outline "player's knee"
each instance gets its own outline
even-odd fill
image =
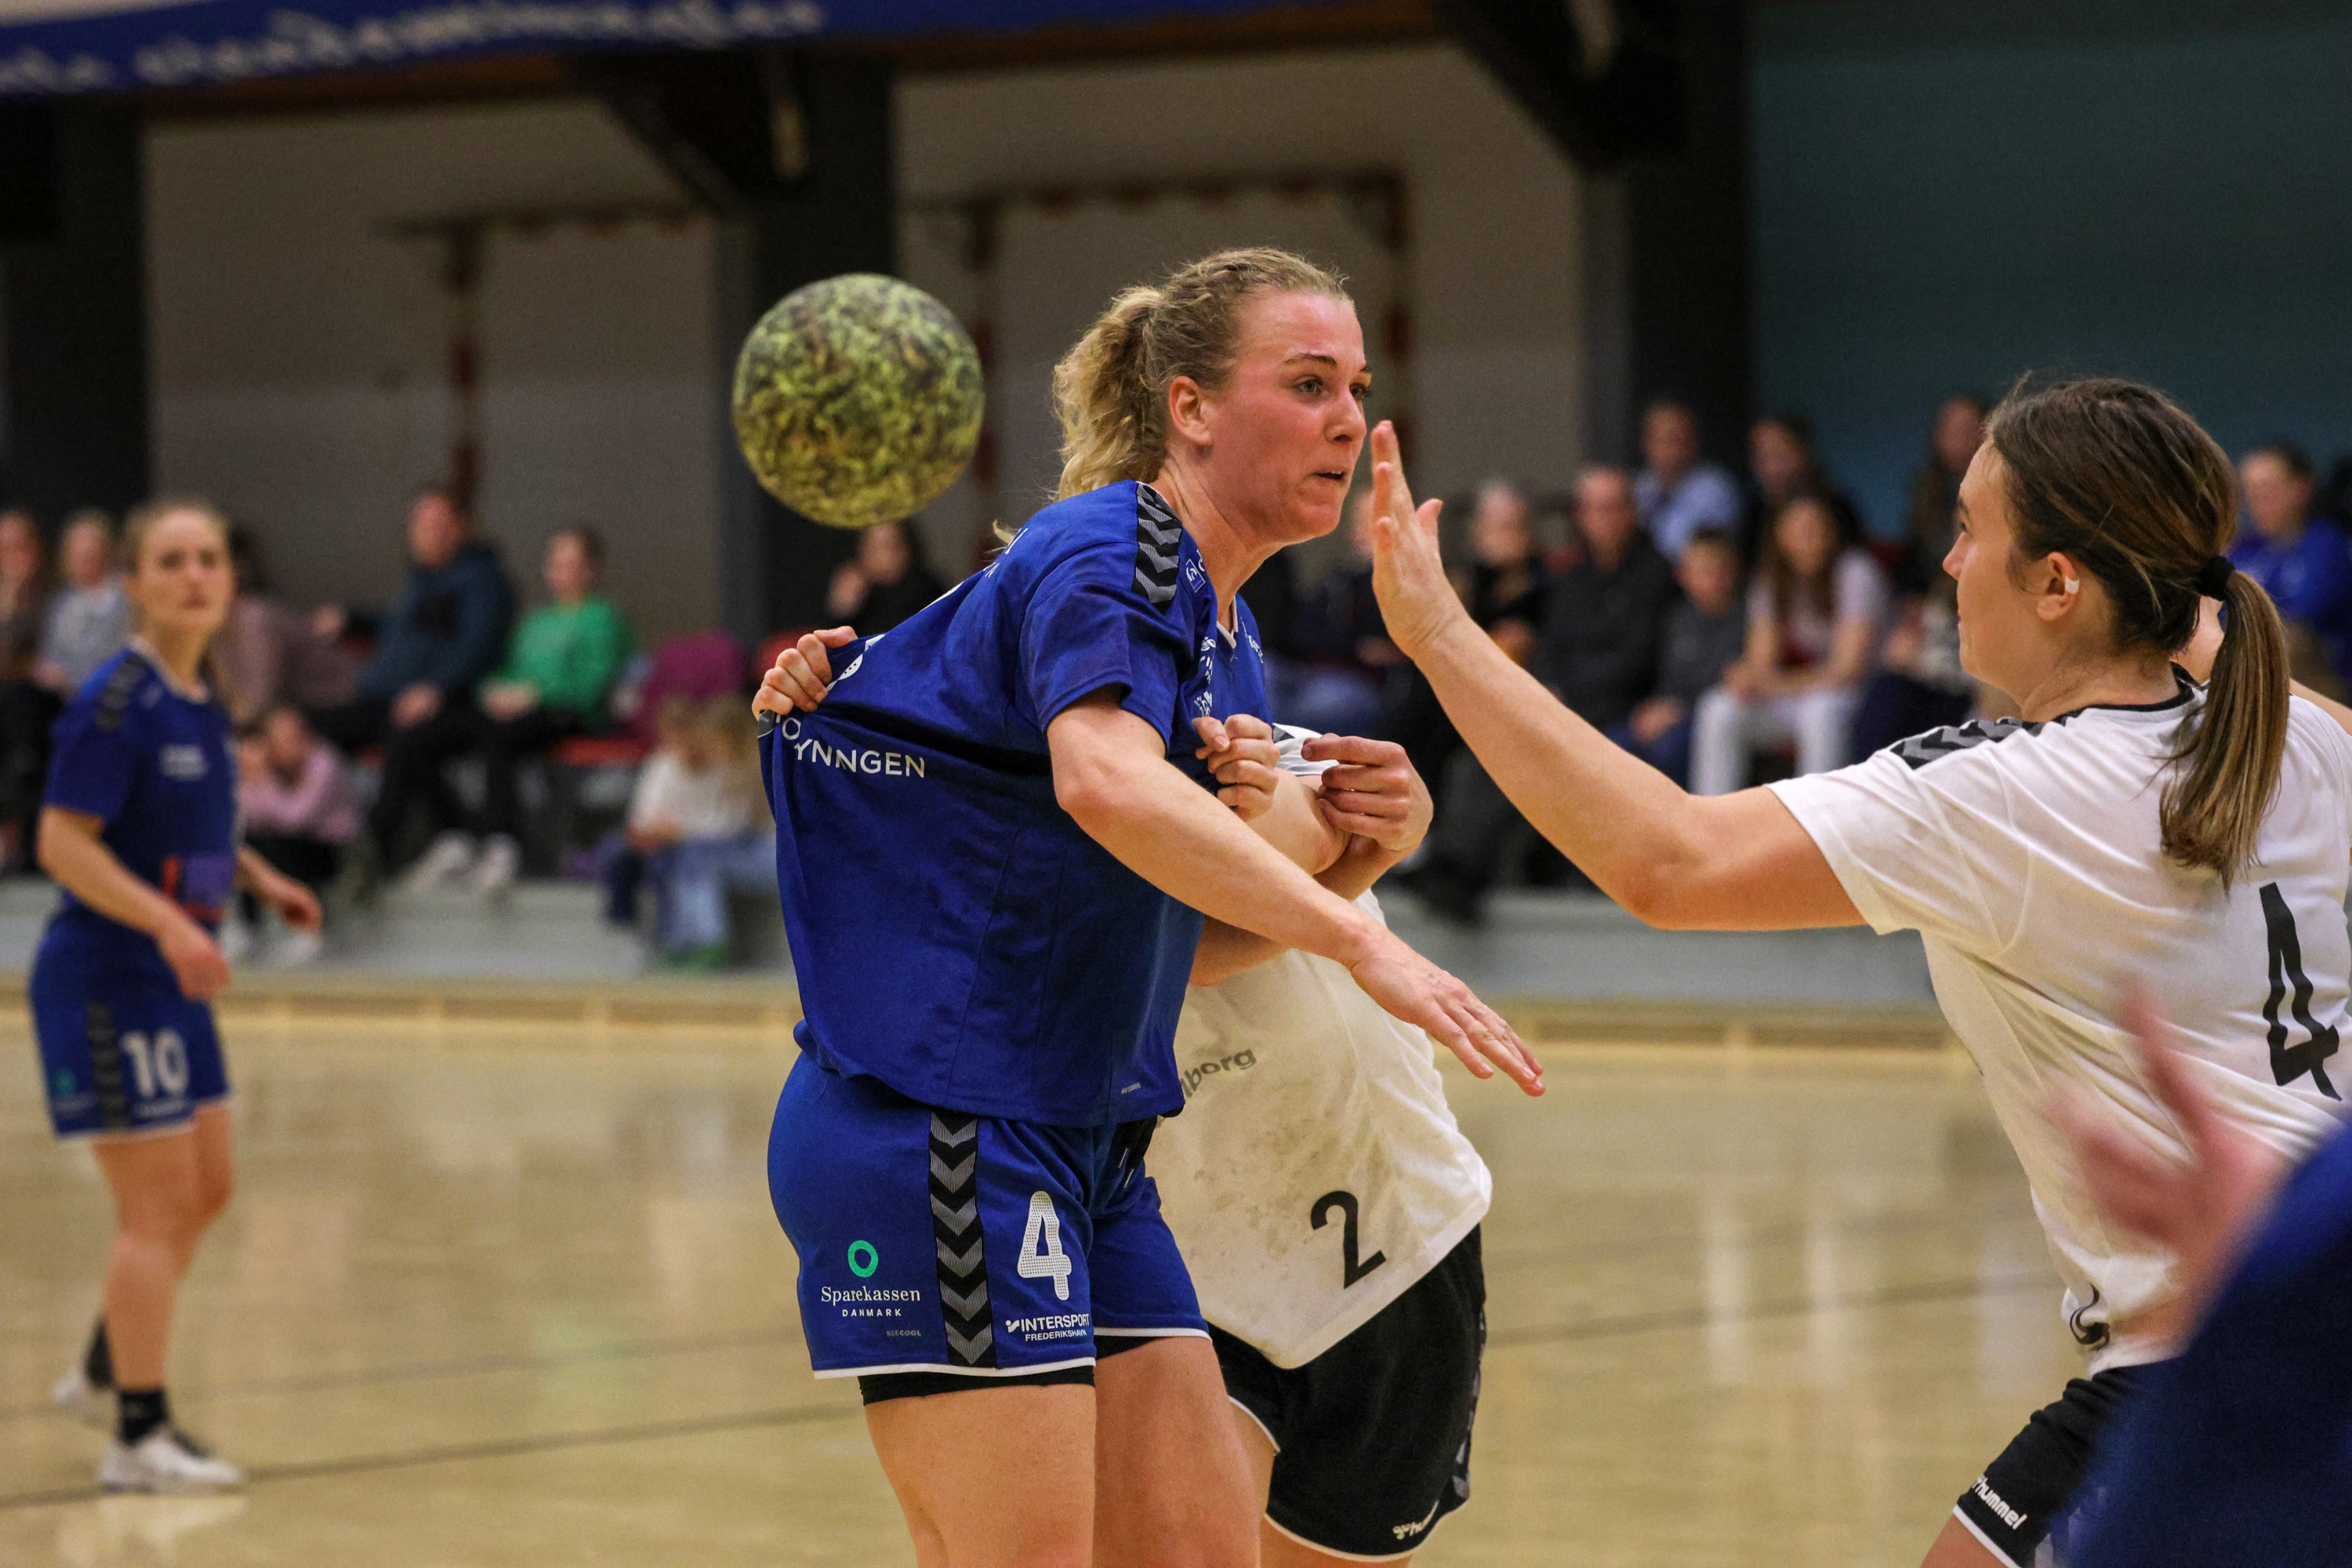
[[[205,1172],[199,1178],[193,1196],[191,1218],[195,1233],[200,1234],[213,1224],[226,1211],[234,1197],[236,1183],[233,1172],[226,1167],[216,1171]]]

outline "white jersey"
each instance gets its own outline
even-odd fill
[[[1429,1036],[1386,1015],[1336,962],[1294,951],[1213,986],[1188,990],[1174,1047],[1187,1098],[1183,1111],[1160,1126],[1148,1162],[1207,1319],[1286,1369],[1302,1365],[1338,1343],[1429,1272],[1483,1217],[1491,1198],[1491,1175],[1448,1110]],[[1286,763],[1297,772],[1322,771],[1297,760],[1296,737],[1285,741]],[[1357,902],[1378,916],[1379,902],[1368,892]]]
[[[1920,931],[1940,1005],[1981,1072],[1992,1104],[2023,1165],[2066,1295],[2067,1321],[2095,1371],[2164,1358],[2176,1347],[2130,1325],[2175,1293],[2170,1254],[2112,1227],[2098,1212],[2046,1110],[2062,1087],[2108,1103],[2178,1155],[2187,1155],[2170,1117],[2144,1081],[2112,1012],[2117,984],[2128,976],[2144,984],[2175,1026],[2196,1080],[2234,1122],[2281,1151],[2299,1156],[2336,1126],[2352,1066],[2334,1058],[2346,1021],[2352,954],[2344,906],[2352,867],[2352,738],[2311,702],[2293,700],[2280,787],[2258,836],[2256,863],[2230,885],[2166,859],[2159,844],[2159,801],[2180,723],[2204,699],[2188,687],[2175,700],[2145,708],[2095,707],[2043,723],[1983,720],[1916,737],[1849,768],[1770,785],[1821,848],[1856,908],[1875,931]]]

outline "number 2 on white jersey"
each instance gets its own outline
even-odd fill
[[[1024,1234],[1016,1264],[1017,1274],[1024,1279],[1052,1278],[1057,1300],[1069,1300],[1068,1278],[1074,1267],[1061,1247],[1059,1219],[1049,1194],[1042,1190],[1032,1194]]]

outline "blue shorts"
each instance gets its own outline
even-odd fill
[[[59,1137],[153,1134],[185,1127],[198,1107],[226,1100],[230,1089],[211,1008],[185,997],[160,954],[93,942],[53,926],[38,950],[30,978],[29,997],[53,1129]]]
[[[803,1328],[818,1377],[919,1372],[1002,1377],[1093,1364],[1098,1337],[1208,1336],[1194,1291],[1142,1163],[1151,1122],[1071,1129],[932,1110],[869,1079],[837,1075],[803,1056],[781,1093],[768,1155],[772,1201],[799,1259],[798,1292]]]

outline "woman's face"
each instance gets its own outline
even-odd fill
[[[211,520],[198,511],[174,510],[156,520],[146,531],[125,587],[140,613],[142,628],[153,637],[209,638],[226,616],[233,583],[225,538]]]
[[[30,521],[23,513],[0,514],[0,579],[12,583],[20,582],[33,575],[39,568],[41,555],[38,537]]]
[[[1261,542],[1282,544],[1324,536],[1337,528],[1367,427],[1362,404],[1370,384],[1360,325],[1351,304],[1321,294],[1280,292],[1263,294],[1243,306],[1234,362],[1222,389],[1202,393],[1201,417],[1209,433],[1205,448],[1193,453],[1209,489],[1227,515],[1257,531]]]
[[[95,588],[105,583],[112,569],[112,543],[105,528],[86,522],[69,530],[61,546],[60,560],[65,576],[79,588]]]
[[[1960,485],[1954,542],[1943,567],[1956,582],[1961,664],[1969,674],[2001,691],[2031,690],[2040,682],[2020,671],[2042,640],[2042,624],[2034,612],[2033,595],[2019,584],[2011,571],[2015,538],[2007,503],[2005,469],[1990,443],[1982,445],[1968,466]]]
[[[1807,499],[1784,508],[1774,523],[1774,539],[1783,557],[1798,575],[1811,580],[1829,569],[1836,549],[1835,525],[1825,505]]]
[[[1769,495],[1787,495],[1806,478],[1810,463],[1806,448],[1789,427],[1771,420],[1758,424],[1751,432],[1751,468],[1758,484]]]
[[[576,536],[568,533],[556,535],[549,543],[543,565],[543,581],[551,595],[560,603],[573,604],[584,597],[594,585],[596,570],[586,548]]]
[[[1982,441],[1984,417],[1974,403],[1963,397],[1948,399],[1939,409],[1933,435],[1935,449],[1948,470],[1964,473]]]
[[[910,563],[910,552],[904,524],[888,521],[868,529],[858,539],[857,559],[860,569],[872,582],[894,584],[907,571]]]

